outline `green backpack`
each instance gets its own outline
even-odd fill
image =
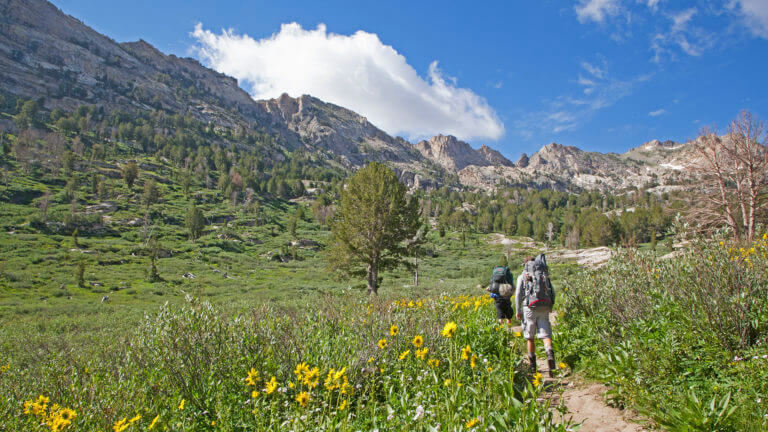
[[[496,294],[505,299],[510,299],[514,294],[514,287],[512,283],[509,268],[504,266],[496,266],[493,270],[489,292]]]

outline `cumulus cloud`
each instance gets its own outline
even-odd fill
[[[657,117],[662,115],[666,113],[666,110],[662,108],[662,109],[655,110],[648,113],[649,116],[653,117]]]
[[[580,0],[574,7],[578,19],[582,24],[590,21],[601,23],[608,17],[616,15],[619,13],[619,0]]]
[[[751,32],[756,36],[768,39],[768,3],[764,0],[732,0],[729,6],[737,10],[742,16]]]
[[[238,78],[246,90],[256,99],[274,98],[285,92],[293,96],[308,94],[345,107],[367,117],[369,121],[391,134],[401,134],[415,139],[440,133],[453,135],[466,140],[477,138],[498,139],[504,134],[504,125],[486,100],[469,89],[458,87],[456,80],[443,74],[436,61],[429,65],[426,78],[421,77],[393,47],[383,44],[376,34],[360,31],[350,35],[328,33],[323,23],[313,30],[305,30],[298,23],[282,24],[280,31],[270,37],[257,40],[228,30],[216,34],[197,24],[192,35],[198,42],[195,49],[202,61],[218,71]]]

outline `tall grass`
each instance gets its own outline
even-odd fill
[[[18,333],[19,328],[2,328],[4,369],[0,378],[2,430],[54,430],[51,413],[63,406],[77,414],[62,430],[156,430],[186,431],[307,430],[509,430],[565,430],[567,425],[558,425],[548,404],[535,402],[543,387],[520,370],[524,341],[496,324],[488,297],[446,296],[370,302],[348,292],[335,295],[309,296],[301,309],[284,309],[269,303],[237,315],[225,314],[209,303],[191,298],[182,306],[167,305],[147,315],[133,333],[119,339],[70,341],[65,331],[59,339]],[[43,413],[24,412],[25,403]]]
[[[559,341],[570,361],[579,364],[585,373],[609,384],[609,397],[617,405],[634,407],[645,413],[666,429],[674,431],[763,431],[768,427],[768,272],[768,235],[750,244],[733,244],[726,240],[699,240],[684,254],[664,261],[651,253],[624,251],[605,267],[569,277],[564,287],[562,314],[559,320],[562,335]]]

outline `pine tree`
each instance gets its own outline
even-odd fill
[[[330,266],[348,276],[366,276],[368,293],[377,294],[379,283],[379,271],[406,263],[404,259],[412,248],[412,241],[415,237],[421,224],[418,199],[414,197],[407,199],[405,186],[398,180],[394,172],[384,165],[374,162],[359,171],[348,180],[347,187],[342,191],[339,208],[332,225],[332,236],[329,257]]]
[[[202,211],[193,204],[192,204],[189,209],[187,213],[186,220],[186,226],[190,233],[190,237],[193,241],[197,239],[201,234],[203,230],[204,226],[204,217]]]
[[[121,170],[123,178],[128,188],[131,190],[135,181],[138,177],[139,170],[138,165],[134,162],[129,162],[122,166]]]

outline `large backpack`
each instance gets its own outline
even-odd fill
[[[548,272],[548,268],[544,254],[540,254],[533,260],[527,262],[524,269],[530,278],[527,278],[525,285],[525,300],[527,308],[534,309],[548,307],[552,306],[554,302],[553,289]]]
[[[494,267],[491,279],[491,284],[489,288],[489,292],[496,294],[506,299],[510,299],[514,294],[514,287],[510,283],[509,268],[504,266]]]

